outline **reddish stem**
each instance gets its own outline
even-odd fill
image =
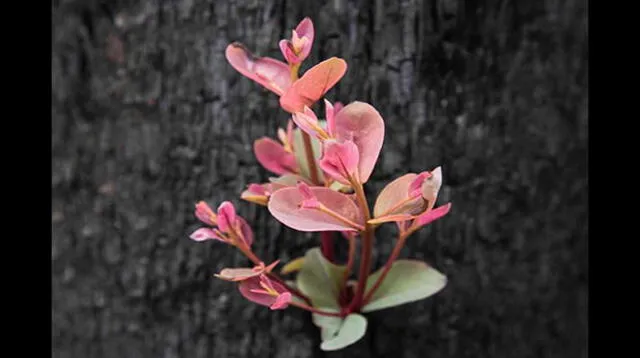
[[[320,232],[321,240],[321,251],[324,257],[330,262],[335,263],[334,258],[334,247],[333,232],[325,232]]]
[[[367,304],[373,295],[382,283],[390,270],[394,262],[399,255],[406,239],[407,236],[401,235],[398,239],[391,254],[386,263],[381,274],[370,290],[367,293],[364,299],[362,304],[365,305]]]
[[[344,276],[343,281],[342,290],[345,287],[354,265],[356,252],[355,237],[350,236],[348,239],[349,240],[349,244],[348,259]]]
[[[291,300],[290,304],[297,307],[311,312],[314,313],[326,316],[341,317],[343,317],[343,314],[335,312],[331,312],[325,311],[320,310],[305,304],[296,302]]]
[[[358,278],[358,282],[355,294],[349,306],[348,311],[353,312],[357,311],[361,306],[371,264],[374,227],[367,222],[370,220],[370,212],[362,184],[358,183],[354,183],[354,187],[358,203],[364,214],[365,228],[362,238],[361,261]]]
[[[310,136],[305,132],[301,130],[304,146],[305,154],[308,164],[312,183],[315,185],[319,185],[321,184],[318,177],[318,172],[314,155]]]

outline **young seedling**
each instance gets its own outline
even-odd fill
[[[343,59],[332,57],[312,67],[299,77],[300,66],[310,53],[315,33],[312,21],[306,17],[292,32],[292,38],[280,40],[279,45],[286,62],[254,55],[243,45],[234,42],[226,48],[226,58],[237,71],[279,96],[282,109],[292,115],[285,128],[278,128],[278,141],[265,137],[256,140],[253,149],[259,163],[275,176],[266,183],[252,183],[241,195],[242,199],[267,207],[272,216],[281,223],[297,231],[320,233],[321,246],[309,249],[305,256],[292,260],[281,269],[281,274],[296,274],[295,280],[286,281],[272,271],[279,261],[266,265],[251,248],[254,238],[253,231],[230,202],[223,202],[215,213],[204,201],[196,204],[195,216],[207,226],[195,231],[190,237],[195,241],[218,240],[235,247],[253,263],[253,268],[225,268],[215,277],[236,283],[241,294],[249,300],[274,310],[294,306],[311,312],[314,324],[320,328],[322,350],[337,350],[354,343],[365,335],[367,323],[364,313],[400,305],[426,298],[440,291],[446,285],[446,277],[424,262],[398,258],[407,238],[419,229],[446,215],[452,207],[450,203],[436,207],[437,196],[443,180],[441,168],[403,175],[392,181],[378,194],[372,211],[369,207],[364,186],[372,174],[383,145],[385,129],[383,118],[372,105],[357,101],[345,105],[324,100],[324,119],[319,119],[311,108],[346,74],[347,64]],[[394,248],[384,266],[372,273],[371,262],[376,228],[386,223],[394,223],[398,230]],[[349,245],[347,263],[334,262],[333,235],[339,232]],[[361,240],[360,264],[355,277],[356,243]]]

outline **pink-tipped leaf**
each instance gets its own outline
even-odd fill
[[[260,84],[266,88],[280,96],[284,94],[291,86],[292,82],[289,67],[286,63],[271,58],[254,56],[245,46],[236,42],[227,46],[225,53],[227,60],[233,68],[246,77]]]

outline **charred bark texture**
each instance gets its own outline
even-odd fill
[[[62,1],[54,3],[52,72],[53,208],[53,357],[431,357],[520,357],[586,357],[587,321],[587,58],[585,1],[553,1],[506,0],[302,1],[124,0],[120,1]],[[193,215],[193,203],[202,199],[214,205],[226,199],[235,201],[256,232],[257,249],[266,260],[298,257],[319,240],[284,229],[263,210],[237,199],[247,183],[263,181],[268,175],[258,167],[251,150],[252,141],[263,135],[273,136],[288,118],[278,107],[277,98],[235,72],[223,59],[226,44],[241,40],[259,54],[278,57],[277,42],[306,15],[315,21],[317,38],[309,64],[337,54],[349,63],[348,74],[328,98],[345,102],[360,100],[372,103],[385,118],[387,133],[382,155],[367,190],[373,197],[389,180],[403,173],[443,166],[445,182],[440,200],[453,202],[452,214],[411,238],[402,256],[427,260],[449,277],[448,287],[431,299],[371,315],[369,335],[346,351],[327,353],[318,350],[319,334],[302,311],[273,312],[243,300],[233,286],[212,277],[221,267],[246,264],[246,260],[223,245],[194,243],[186,237],[198,225]],[[376,265],[382,264],[393,245],[389,230],[383,229],[376,240]]]

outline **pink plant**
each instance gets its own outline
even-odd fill
[[[242,44],[234,43],[227,47],[226,56],[232,68],[278,95],[282,109],[292,115],[286,129],[278,128],[278,141],[264,136],[254,142],[254,153],[259,163],[274,175],[267,183],[250,183],[241,195],[241,199],[267,207],[273,217],[290,228],[304,232],[320,232],[322,245],[308,250],[305,256],[292,260],[281,269],[281,275],[296,273],[295,281],[286,281],[273,271],[279,260],[267,266],[251,248],[254,238],[252,230],[230,202],[223,202],[215,213],[204,201],[196,204],[195,215],[206,226],[195,231],[191,236],[194,241],[217,240],[237,247],[255,266],[248,268],[224,268],[216,277],[237,284],[241,295],[253,302],[275,309],[284,309],[293,306],[312,312],[314,323],[321,328],[323,350],[340,349],[360,339],[366,331],[366,318],[361,314],[423,299],[440,291],[446,284],[446,277],[431,266],[419,261],[397,259],[409,235],[450,212],[451,203],[435,207],[443,179],[441,168],[403,175],[390,182],[377,196],[373,210],[369,207],[364,185],[371,177],[383,145],[385,129],[383,117],[372,105],[357,101],[345,105],[324,99],[324,119],[320,119],[312,108],[346,74],[347,64],[343,59],[332,57],[312,67],[299,77],[300,65],[311,53],[315,32],[311,19],[305,18],[292,32],[291,38],[280,40],[279,46],[286,62],[253,56]],[[386,223],[394,223],[398,230],[394,248],[385,265],[371,273],[372,253],[376,228]],[[333,245],[334,232],[339,232],[343,238],[338,243],[350,246],[347,263],[334,262]],[[360,264],[354,279],[357,241],[361,241]]]

